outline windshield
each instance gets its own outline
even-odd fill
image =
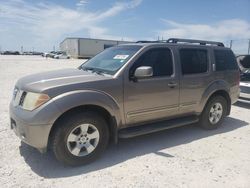
[[[81,64],[80,69],[85,70],[92,70],[90,71],[114,75],[131,57],[142,47],[140,46],[127,45],[125,46],[118,46],[109,48],[105,50],[88,61],[82,65]]]

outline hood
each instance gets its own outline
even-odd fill
[[[105,76],[77,69],[61,69],[63,70],[50,71],[26,76],[18,80],[16,86],[20,89],[25,91],[42,92],[49,89],[54,88],[54,89],[60,87],[68,85],[82,84],[87,82],[88,83],[97,81],[101,80],[110,79],[110,77]]]

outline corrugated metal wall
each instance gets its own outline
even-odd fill
[[[60,47],[62,51],[66,51],[67,53],[68,54],[75,58],[90,58],[94,56],[104,50],[105,48],[120,44],[126,43],[130,43],[126,41],[102,40],[103,39],[97,39],[77,38],[66,38],[60,45]]]
[[[65,39],[60,45],[61,52],[62,51],[64,51],[69,55],[74,58],[78,58],[79,54],[78,56],[79,52],[78,45],[78,39]]]

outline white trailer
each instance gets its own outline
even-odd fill
[[[66,38],[65,40],[60,43],[60,47],[61,51],[64,51],[69,55],[74,58],[90,58],[94,56],[102,51],[107,48],[113,46],[120,44],[130,43],[132,42],[124,41],[106,40],[102,39],[98,39],[82,38]]]

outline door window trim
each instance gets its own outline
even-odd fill
[[[214,72],[220,72],[218,73],[225,71],[237,71],[237,69],[231,69],[217,70],[217,66],[216,61],[215,51],[231,51],[228,49],[219,49],[215,48],[214,50],[213,48],[212,54],[213,52],[214,62],[215,68]],[[237,67],[238,67],[239,69],[238,64],[236,57],[235,58],[235,62]],[[232,53],[234,54],[233,51]]]
[[[172,73],[171,75],[157,76],[153,76],[148,78],[140,79],[137,81],[151,80],[155,79],[160,80],[166,78],[174,78],[176,74],[176,67],[174,54],[173,49],[172,49],[168,47],[161,46],[157,47],[153,46],[155,47],[151,47],[146,49],[142,51],[141,52],[135,60],[131,66],[130,68],[129,66],[128,76],[130,81],[130,78],[131,74],[130,76],[131,69],[133,69],[134,65],[140,57],[146,53],[147,52],[151,50],[158,49],[166,49],[170,51],[172,63]]]
[[[201,76],[205,76],[210,74],[211,66],[210,68],[211,63],[211,59],[210,54],[212,53],[208,50],[210,49],[205,48],[195,47],[181,47],[177,49],[178,51],[179,60],[180,64],[179,62],[180,66],[180,71],[178,72],[180,72],[182,77],[190,77]],[[182,69],[181,57],[180,52],[183,49],[200,50],[202,50],[206,51],[207,57],[207,71],[202,73],[197,73],[187,74],[183,74]]]

